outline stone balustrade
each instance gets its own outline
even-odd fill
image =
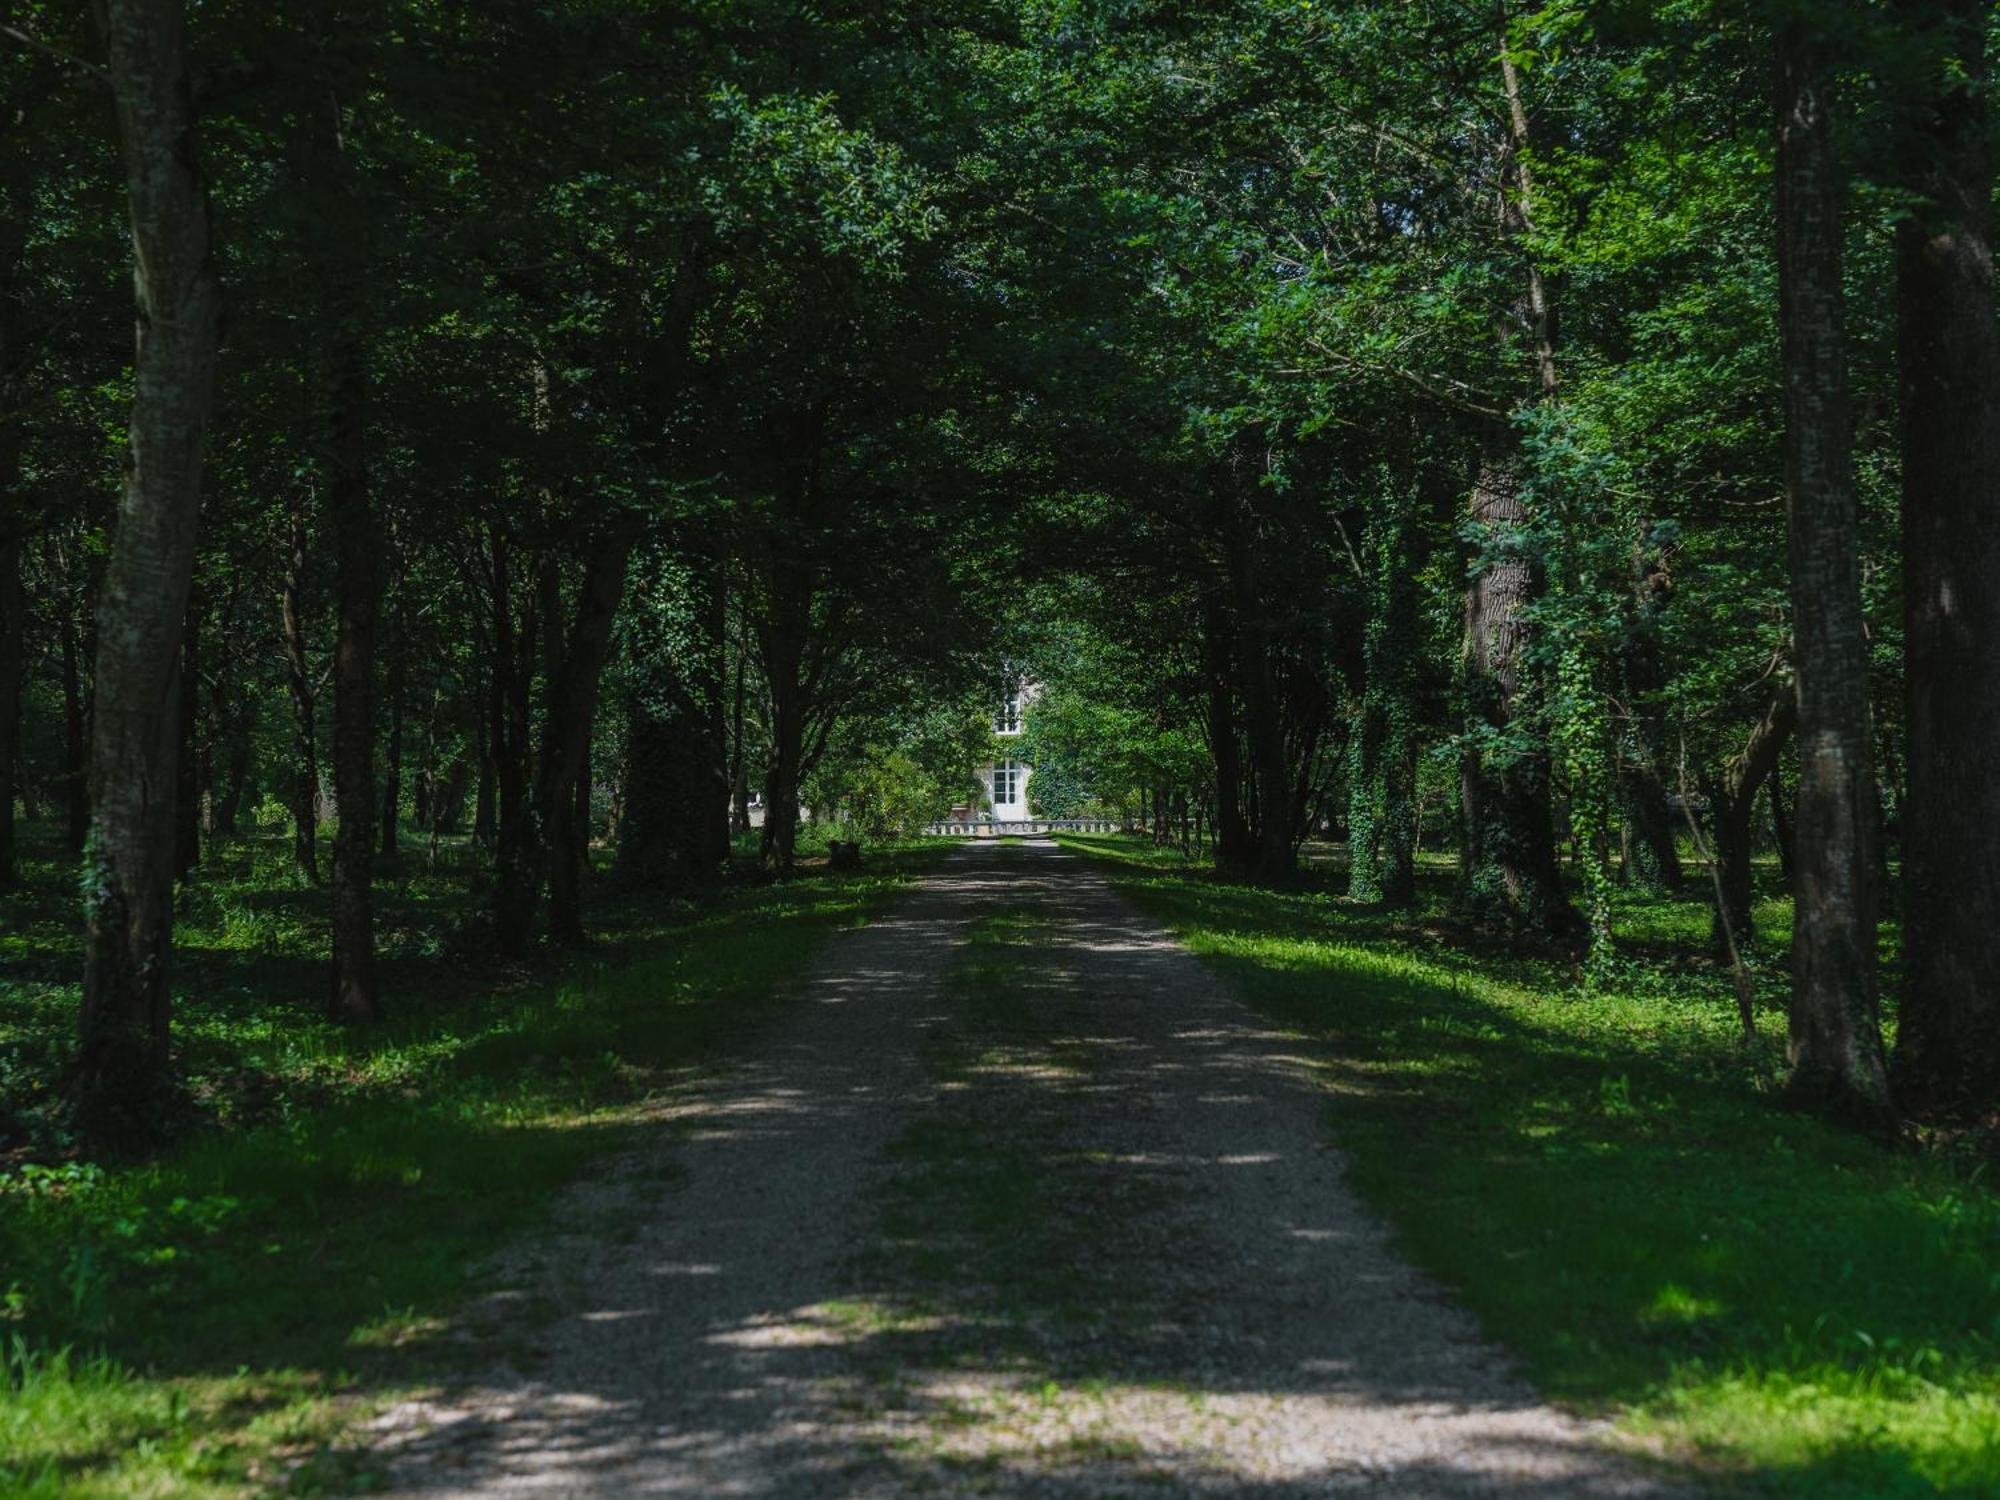
[[[1114,833],[1124,831],[1124,825],[1117,819],[1034,819],[950,821],[927,824],[922,832],[931,836],[976,838],[1044,835],[1063,832],[1082,833]]]

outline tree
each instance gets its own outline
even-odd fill
[[[1793,987],[1789,1051],[1794,1091],[1822,1108],[1874,1124],[1889,1120],[1891,1106],[1876,1009],[1876,901],[1869,848],[1875,817],[1858,555],[1858,510],[1852,466],[1841,263],[1841,193],[1833,140],[1833,61],[1826,36],[1803,14],[1784,14],[1775,35],[1776,198],[1788,539],[1798,695],[1799,791],[1796,828]]]
[[[2000,733],[2000,477],[2000,333],[1993,290],[1993,163],[1986,36],[1989,8],[1972,0],[1902,0],[1897,12],[1917,38],[1921,71],[1911,125],[1902,146],[1903,176],[1915,205],[1897,231],[1896,256],[1902,461],[1908,790],[1901,817],[1906,970],[1894,1070],[1900,1102],[1921,1114],[1984,1118],[2000,1107],[2000,950],[1992,939],[2000,902],[2000,789],[1989,764]]]
[[[221,315],[221,292],[213,261],[181,0],[105,0],[106,61],[126,167],[138,318],[135,381],[118,523],[99,604],[89,843],[85,881],[86,940],[77,1094],[81,1128],[110,1145],[136,1145],[154,1129],[168,1062],[171,864],[179,734],[177,678]]]
[[[1516,422],[1485,422],[1468,520],[1482,542],[1466,587],[1460,686],[1467,726],[1460,790],[1462,830],[1458,909],[1476,920],[1499,919],[1519,930],[1570,943],[1584,925],[1565,892],[1556,856],[1547,751],[1521,728],[1529,700],[1527,672],[1534,605],[1541,591],[1538,561],[1522,542],[1530,512],[1526,490],[1530,478]],[[1534,405],[1557,399],[1556,330],[1548,279],[1528,240],[1534,230],[1532,138],[1509,19],[1502,8],[1498,39],[1506,123],[1500,186],[1502,230],[1523,265],[1523,291],[1508,326],[1526,333],[1534,363]]]

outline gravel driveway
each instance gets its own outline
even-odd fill
[[[525,1246],[505,1259],[538,1308],[510,1361],[460,1391],[391,1411],[374,1433],[393,1494],[416,1496],[1332,1495],[1582,1497],[1682,1495],[1608,1452],[1603,1431],[1539,1403],[1457,1308],[1401,1261],[1347,1186],[1295,1039],[1270,1031],[1193,958],[1120,900],[1086,861],[1042,843],[962,848],[885,919],[834,940],[793,1020],[749,1062],[681,1096],[660,1114],[660,1156],[579,1186],[561,1221],[590,1228]]]

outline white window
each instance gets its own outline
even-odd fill
[[[1021,733],[1021,694],[1018,688],[1010,688],[1004,696],[994,719],[994,730],[996,734],[1011,735]]]
[[[1018,803],[1022,788],[1022,769],[1019,764],[1010,760],[996,764],[993,773],[992,801],[996,807]]]

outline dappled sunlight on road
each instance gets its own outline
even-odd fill
[[[533,1286],[553,1311],[546,1324],[508,1330],[528,1346],[464,1390],[398,1408],[376,1425],[397,1493],[562,1495],[1099,1494],[1630,1496],[1667,1493],[1603,1449],[1601,1431],[1540,1405],[1462,1315],[1402,1262],[1347,1190],[1298,1041],[1251,1018],[1198,963],[1114,897],[1089,866],[1046,845],[1005,852],[966,847],[889,919],[842,937],[810,982],[800,1019],[743,1066],[686,1088],[658,1113],[657,1147],[678,1171],[674,1185],[648,1193],[649,1162],[577,1188],[558,1235],[502,1259],[495,1279]]]

